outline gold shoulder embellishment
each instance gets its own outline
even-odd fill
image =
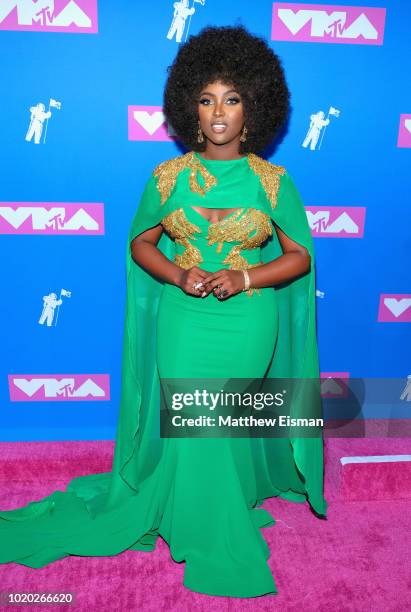
[[[154,176],[158,177],[157,186],[161,196],[161,204],[163,204],[169,197],[174,187],[179,173],[186,168],[190,168],[189,182],[190,190],[204,196],[206,191],[216,184],[217,180],[201,163],[195,155],[193,150],[183,155],[162,162],[156,166],[153,172]],[[199,172],[204,180],[204,188],[197,182],[197,172]]]
[[[249,165],[256,175],[258,175],[268,199],[271,203],[272,208],[275,208],[280,184],[280,176],[285,174],[286,170],[285,167],[278,165],[272,163],[253,153],[248,153],[248,161]]]
[[[187,167],[187,154],[186,154],[167,160],[166,160],[157,165],[153,172],[154,176],[158,177],[157,186],[161,196],[161,205],[168,199],[175,184],[178,175],[183,169]]]

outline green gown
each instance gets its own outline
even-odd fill
[[[319,378],[315,315],[315,270],[313,242],[303,203],[287,170],[252,154],[236,160],[206,160],[201,154],[192,151],[157,165],[147,182],[129,232],[126,253],[127,275],[126,311],[123,342],[121,399],[112,472],[75,477],[66,488],[18,509],[0,512],[0,563],[16,562],[36,569],[69,555],[94,556],[116,555],[126,550],[153,550],[159,534],[168,544],[173,560],[185,563],[184,584],[189,589],[211,595],[251,597],[278,592],[267,562],[269,550],[260,528],[275,524],[274,517],[261,506],[265,498],[277,496],[296,502],[308,502],[317,515],[326,516],[327,503],[323,495],[323,446],[321,436],[308,438],[169,438],[159,435],[161,378]],[[306,247],[311,256],[311,267],[308,273],[275,287],[254,289],[220,300],[211,293],[205,298],[189,295],[176,286],[160,281],[134,262],[130,249],[132,238],[161,222],[164,230],[157,246],[163,254],[184,269],[196,265],[210,272],[223,268],[243,269],[269,262],[282,254],[273,221],[293,240]],[[237,209],[213,224],[192,207]],[[294,414],[304,413],[303,402],[295,404]]]

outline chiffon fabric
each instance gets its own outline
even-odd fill
[[[176,161],[190,159],[216,179],[211,188],[206,188],[202,173],[193,174],[201,190],[192,190],[193,166],[181,167],[167,193],[161,191],[158,171],[148,178],[130,229],[126,247],[127,286],[122,365],[122,390],[112,471],[74,478],[65,488],[14,510],[0,512],[0,563],[16,563],[37,569],[69,555],[110,556],[129,550],[153,551],[159,536],[167,542],[174,562],[185,562],[184,585],[191,590],[212,595],[251,597],[278,592],[267,562],[270,552],[260,528],[274,525],[276,519],[261,505],[265,499],[276,496],[295,502],[306,502],[319,517],[326,517],[327,503],[323,495],[323,450],[322,437],[302,438],[167,438],[160,435],[160,391],[162,378],[319,378],[315,317],[315,266],[313,242],[302,200],[288,171],[256,157],[270,173],[257,173],[248,156],[233,160],[207,160],[199,153],[177,157]],[[132,260],[130,244],[139,233],[179,215],[185,228],[193,230],[190,238],[180,241],[164,230],[157,246],[168,259],[177,261],[191,245],[201,257],[199,267],[212,272],[228,266],[224,261],[235,243],[226,232],[218,246],[209,239],[213,232],[234,226],[251,210],[265,214],[274,231],[274,223],[293,240],[307,248],[312,260],[309,272],[284,284],[218,300],[212,293],[203,299],[186,293],[178,287],[155,278]],[[261,245],[240,252],[250,265],[272,261],[283,253],[275,230]],[[192,207],[237,209],[215,224]],[[304,397],[292,408],[296,415],[304,413]],[[270,176],[277,177],[277,189],[270,189]]]

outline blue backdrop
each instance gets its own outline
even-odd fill
[[[315,240],[317,271],[317,316],[321,372],[343,372],[352,377],[405,377],[410,373],[409,353],[411,312],[409,263],[410,245],[410,162],[411,130],[410,81],[408,72],[411,8],[405,2],[373,0],[369,6],[387,10],[376,15],[383,40],[376,43],[365,38],[337,39],[330,30],[320,39],[305,29],[305,41],[292,36],[286,41],[270,37],[281,7],[267,0],[226,2],[212,0],[157,4],[120,0],[77,0],[77,4],[56,1],[53,15],[46,1],[34,11],[34,3],[0,1],[0,53],[2,59],[1,100],[3,124],[0,195],[2,290],[0,400],[1,404],[1,440],[102,439],[113,438],[119,407],[122,339],[125,295],[125,248],[129,226],[144,185],[156,164],[182,153],[161,126],[150,134],[161,106],[167,67],[178,51],[178,27],[182,28],[182,39],[208,25],[244,24],[252,33],[264,36],[282,59],[292,96],[292,113],[287,133],[270,153],[270,160],[287,168],[300,191],[309,214],[325,210],[340,215],[346,208],[362,220],[357,234],[323,232],[310,215]],[[95,231],[69,233],[55,220],[38,228],[27,211],[31,206],[51,209],[51,203],[73,204],[65,219],[83,204],[93,204],[104,216],[104,233]],[[49,378],[76,375],[106,375],[102,396],[81,401],[69,382],[57,397],[54,383],[35,382],[41,374]],[[358,8],[354,1],[343,4],[351,17]],[[192,17],[183,15],[185,6],[196,8]],[[174,14],[175,32],[167,38]],[[307,135],[315,147],[302,146]],[[322,126],[321,109],[330,122]]]

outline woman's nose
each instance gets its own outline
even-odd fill
[[[215,105],[213,114],[216,116],[220,116],[221,115],[224,113],[223,103],[216,103]]]

